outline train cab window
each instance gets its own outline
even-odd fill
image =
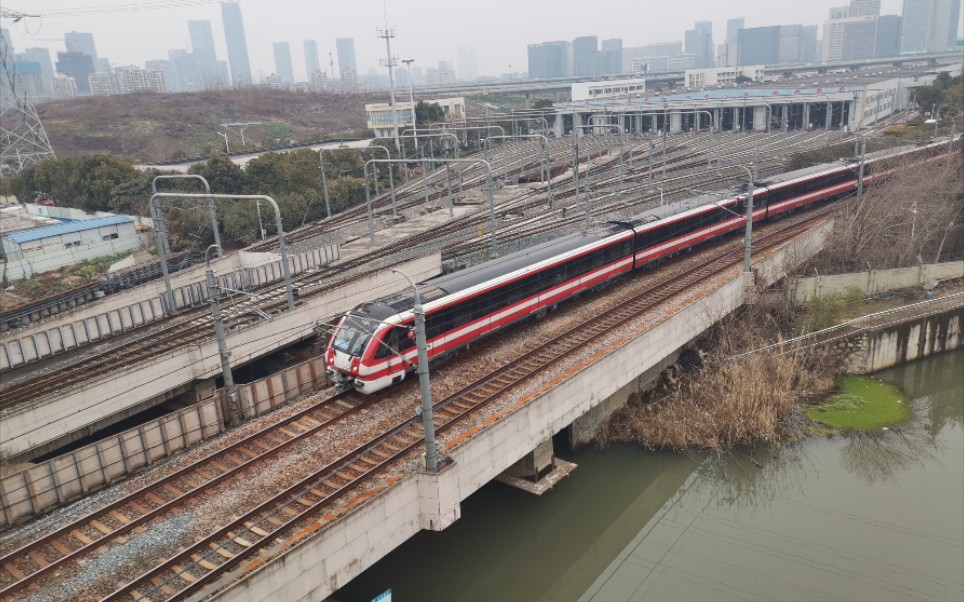
[[[375,359],[382,359],[394,355],[399,349],[399,328],[394,327],[384,334],[382,341],[375,355]]]
[[[379,324],[377,320],[357,315],[351,314],[342,324],[334,336],[333,347],[337,350],[352,356],[360,356],[371,339],[371,334]]]

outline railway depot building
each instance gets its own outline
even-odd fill
[[[391,107],[389,103],[370,103],[365,105],[368,129],[372,130],[376,138],[392,138],[396,124],[400,133],[404,130],[416,127],[415,108],[418,101],[396,101],[395,108],[397,123],[393,123]],[[464,97],[450,97],[452,98],[429,99],[421,101],[430,104],[437,104],[441,107],[446,122],[456,123],[465,121],[466,115],[466,105]]]
[[[0,238],[3,253],[2,272],[7,281],[12,282],[31,278],[35,274],[53,271],[63,267],[106,256],[136,251],[144,246],[146,235],[137,233],[134,217],[108,214],[86,219],[56,218],[56,223],[13,231],[4,230]],[[43,208],[54,211],[65,208]]]
[[[603,124],[620,126],[624,133],[674,133],[701,130],[726,131],[759,131],[803,129],[840,129],[851,131],[870,126],[892,114],[912,107],[911,92],[915,87],[931,85],[937,74],[896,76],[882,81],[861,84],[845,83],[831,76],[823,83],[790,86],[788,81],[758,84],[752,87],[700,87],[673,94],[663,94],[654,91],[602,98],[590,98],[552,104],[556,114],[553,127],[556,136],[570,134],[574,127]],[[618,82],[607,82],[615,88]],[[960,72],[955,66],[950,72]]]

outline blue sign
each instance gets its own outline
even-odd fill
[[[372,600],[372,602],[391,602],[392,595],[392,591],[393,590],[389,589],[384,592]]]

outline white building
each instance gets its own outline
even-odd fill
[[[643,77],[636,79],[630,79],[588,82],[579,82],[571,84],[571,101],[591,100],[602,98],[609,98],[628,97],[645,94],[646,88],[646,81]]]
[[[90,94],[93,96],[108,96],[120,94],[120,89],[118,83],[118,78],[115,74],[108,72],[102,72],[98,71],[89,75]]]
[[[749,78],[755,82],[763,81],[765,66],[761,65],[733,67],[723,67],[703,69],[689,69],[685,71],[685,87],[699,89],[711,86],[734,86],[738,77],[743,76]]]
[[[144,69],[134,66],[117,69],[118,85],[121,93],[153,92],[162,93],[167,92],[167,84],[165,75],[162,71],[151,69]]]
[[[51,84],[51,94],[54,99],[62,99],[73,98],[77,96],[77,88],[75,79],[73,77],[63,76],[57,76],[52,79]]]
[[[388,103],[371,103],[364,106],[368,117],[366,126],[372,130],[377,138],[393,138],[393,127],[391,107]],[[448,98],[427,100],[421,101],[430,104],[437,104],[442,108],[446,122],[461,122],[465,120],[466,112],[465,97]],[[404,101],[396,103],[397,124],[400,135],[403,129],[415,127],[415,106],[417,102]]]
[[[4,233],[0,237],[0,242],[5,258],[5,273],[8,281],[16,281],[30,278],[35,274],[53,271],[66,266],[105,256],[132,252],[142,247],[144,239],[135,231],[135,220],[131,216],[110,215],[91,219],[67,221],[57,224]]]

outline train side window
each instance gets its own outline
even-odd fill
[[[399,326],[392,329],[397,333],[397,345],[396,349],[403,353],[415,347],[416,343],[414,336],[415,332],[413,322],[405,325]]]
[[[382,341],[375,355],[375,359],[382,359],[394,354],[395,350],[398,350],[398,334],[399,328],[394,327],[385,333],[381,340]]]

